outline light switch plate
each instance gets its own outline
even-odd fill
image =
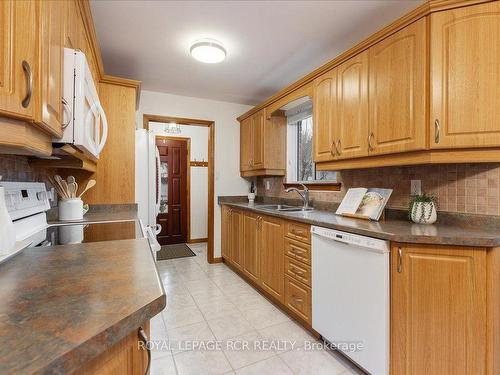
[[[270,181],[267,179],[265,182],[265,186],[266,190],[270,190],[271,186]]]
[[[421,180],[411,180],[410,193],[412,195],[420,195],[421,193]]]

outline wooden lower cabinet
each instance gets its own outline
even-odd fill
[[[230,216],[230,249],[231,259],[234,265],[235,266],[240,269],[243,267],[243,254],[242,241],[243,233],[242,229],[243,223],[243,215],[241,212],[232,210]]]
[[[258,242],[258,236],[260,216],[254,215],[255,214],[243,213],[243,235],[242,239],[243,255],[243,270],[244,274],[257,284],[260,284],[260,258]]]
[[[284,303],[286,307],[305,321],[310,324],[312,323],[312,312],[311,295],[312,297],[311,289],[300,282],[297,281],[287,275],[285,278],[285,301]]]
[[[419,245],[397,245],[392,248],[391,261],[391,375],[414,374],[485,374],[486,354],[486,330],[487,326],[486,305],[486,249],[442,247]]]
[[[134,330],[112,347],[87,363],[73,374],[78,375],[140,375],[145,374],[148,367],[148,355],[146,350],[143,350],[139,343],[139,329]],[[144,332],[149,339],[149,323],[144,325]]]
[[[279,219],[268,217],[263,217],[260,221],[260,236],[259,241],[261,270],[260,279],[263,289],[273,296],[278,302],[284,302],[284,228],[283,221]]]
[[[221,255],[224,260],[229,261],[230,259],[230,249],[231,235],[230,231],[231,225],[230,215],[231,209],[227,206],[222,206],[221,209]]]

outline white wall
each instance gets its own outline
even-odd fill
[[[190,170],[190,204],[191,208],[190,215],[190,239],[197,239],[207,238],[208,234],[208,212],[207,208],[208,190],[208,168],[204,167],[192,167]],[[209,128],[201,126],[191,126],[181,125],[181,134],[166,134],[164,130],[166,124],[162,123],[149,122],[149,128],[155,135],[190,138],[190,161],[208,161],[208,144]]]
[[[217,203],[217,196],[222,195],[246,195],[249,188],[249,182],[240,177],[239,164],[239,125],[236,118],[251,108],[250,106],[225,102],[147,91],[142,91],[139,110],[137,114],[137,124],[142,127],[143,119],[143,114],[149,114],[215,121],[215,170],[214,231],[214,257],[220,257],[220,234],[221,230],[220,209]],[[195,210],[196,206],[190,209]]]

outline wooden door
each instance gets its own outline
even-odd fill
[[[486,310],[486,253],[485,249],[438,247],[419,245],[393,246],[391,256],[391,373],[419,375],[436,374],[485,374]]]
[[[226,206],[222,206],[221,211],[221,254],[224,260],[231,261],[231,255],[230,251],[231,247],[231,238],[232,240],[231,233],[231,208]]]
[[[33,92],[30,96],[29,91],[33,89],[35,76],[37,67],[35,34],[36,26],[36,3],[31,1],[2,0],[0,4],[0,115],[27,120],[32,120],[34,107]],[[31,71],[32,82],[30,85],[30,72]]]
[[[260,274],[261,284],[264,289],[280,302],[284,302],[284,225],[282,221],[278,219],[264,216],[260,221],[259,225],[260,229],[260,237],[259,241],[260,249]]]
[[[264,164],[265,152],[264,154],[265,142],[264,138],[265,136],[265,125],[266,121],[265,116],[265,110],[261,110],[252,116],[252,132],[253,148],[252,157],[251,161],[252,169],[260,169],[264,168]]]
[[[251,170],[251,163],[253,151],[252,126],[252,117],[249,117],[241,121],[240,126],[240,171],[247,171]]]
[[[338,72],[337,90],[338,94],[338,116],[334,129],[337,140],[336,144],[337,148],[337,158],[344,159],[364,156],[368,156],[368,50],[353,57],[342,64],[337,68]]]
[[[370,107],[369,119],[370,133],[369,153],[375,155],[426,149],[426,126],[427,122],[426,109],[427,86],[426,71],[427,62],[426,35],[426,18],[422,18],[371,47],[369,51],[370,81],[369,103]]]
[[[66,13],[66,2],[53,0],[39,1],[40,15],[40,24],[39,35],[40,51],[38,89],[39,98],[38,113],[36,117],[36,122],[45,130],[57,137],[62,136],[62,122],[63,72],[64,32],[64,17]]]
[[[258,227],[259,217],[249,213],[245,213],[243,217],[243,236],[242,240],[243,256],[243,270],[246,275],[255,282],[259,284],[260,276],[260,258],[258,242],[259,231]]]
[[[500,146],[500,138],[500,2],[493,2],[434,13],[430,16],[431,24],[431,110],[430,121],[431,131],[430,144],[432,148],[458,148]]]
[[[314,80],[313,87],[313,157],[315,162],[329,161],[335,159],[335,135],[333,132],[333,126],[336,121],[335,117],[337,113],[337,70],[333,69]]]
[[[158,240],[161,245],[183,243],[187,242],[187,141],[157,137],[156,144],[160,152],[160,159],[161,193],[160,195],[161,207],[157,222],[162,225],[162,232],[158,235]]]
[[[233,263],[233,265],[240,269],[243,267],[243,251],[241,243],[242,233],[242,222],[243,214],[238,211],[232,210],[230,217],[230,232],[231,260]]]

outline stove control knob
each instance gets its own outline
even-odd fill
[[[47,193],[45,191],[41,191],[36,194],[37,195],[37,199],[40,201],[48,199],[47,198]]]

